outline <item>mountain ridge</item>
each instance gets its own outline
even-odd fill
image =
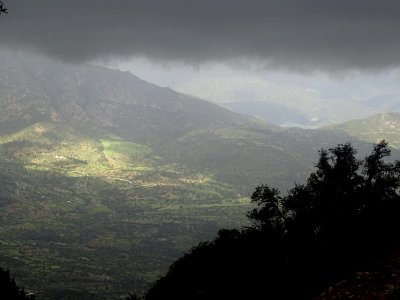
[[[2,89],[0,108],[0,126],[5,127],[14,127],[16,121],[25,126],[30,125],[36,121],[44,121],[63,122],[75,127],[95,126],[109,130],[123,137],[153,143],[167,135],[176,132],[180,134],[194,129],[206,127],[252,123],[249,117],[239,115],[205,100],[177,93],[168,88],[162,88],[144,81],[128,72],[112,70],[97,66],[73,66],[51,61],[43,58],[32,57],[22,54],[17,59],[9,52],[0,52],[0,58],[7,63],[0,66],[0,85]],[[127,127],[138,128],[146,132],[139,134],[140,130],[136,130],[136,135],[132,136]],[[179,122],[184,123],[185,127],[174,125]],[[154,140],[147,137],[155,135]],[[168,127],[174,129],[167,132]]]
[[[397,149],[400,148],[400,113],[391,111],[384,111],[386,112],[379,113],[367,118],[349,121],[341,124],[333,125],[323,128],[324,130],[331,131],[341,132],[365,141],[376,143],[383,139],[387,140],[390,144],[390,146]]]

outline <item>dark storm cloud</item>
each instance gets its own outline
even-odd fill
[[[64,60],[82,61],[105,57],[126,57],[142,55],[161,61],[182,61],[192,63],[211,61],[243,60],[252,59],[262,61],[268,60],[270,64],[286,68],[317,68],[329,70],[341,70],[354,68],[377,69],[400,65],[400,0],[262,0],[145,0],[141,1],[129,0],[107,1],[99,0],[9,0],[5,2],[10,14],[0,16],[1,39],[0,43],[9,46],[33,49]]]

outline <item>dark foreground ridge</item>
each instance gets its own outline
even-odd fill
[[[385,300],[396,300],[400,299],[400,252],[398,249],[386,257],[378,257],[373,260],[372,259],[368,265],[363,266],[357,271],[343,279],[328,287],[319,295],[312,300],[345,300],[349,299],[358,300],[372,300],[376,299]]]
[[[258,206],[247,215],[253,221],[253,226],[239,230],[221,230],[213,241],[200,243],[171,266],[166,276],[158,280],[145,296],[145,300],[162,299],[308,299],[321,293],[323,289],[358,270],[374,258],[388,253],[399,245],[400,207],[399,187],[400,179],[400,162],[389,163],[386,159],[391,155],[386,142],[382,141],[375,146],[371,154],[362,161],[355,158],[356,150],[349,144],[340,145],[328,151],[321,150],[316,172],[310,175],[306,184],[296,186],[283,197],[277,190],[264,185],[256,188],[251,200]]]

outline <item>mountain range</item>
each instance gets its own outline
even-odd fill
[[[340,143],[352,142],[361,158],[371,151],[373,142],[387,138],[393,147],[393,158],[400,158],[400,113],[388,112],[365,119],[316,129],[282,128],[257,118],[237,113],[207,101],[148,83],[129,73],[88,65],[70,65],[25,53],[14,53],[0,50],[0,237],[0,265],[13,269],[24,286],[38,294],[38,299],[117,299],[130,290],[144,291],[156,279],[166,271],[169,264],[197,242],[211,238],[219,228],[246,225],[245,212],[251,208],[249,196],[255,187],[265,183],[285,191],[304,180],[312,170],[320,149],[333,147]]]
[[[290,75],[285,72],[262,72],[257,75],[239,71],[234,71],[221,67],[213,72],[198,72],[196,76],[187,75],[188,79],[183,79],[183,83],[173,83],[172,85],[182,92],[197,95],[221,104],[233,111],[259,117],[276,125],[287,127],[297,126],[304,128],[314,128],[346,122],[350,120],[365,118],[386,111],[400,112],[399,94],[397,86],[398,76],[397,72],[390,72],[386,75],[379,73],[365,75],[358,73],[343,74],[335,78],[330,78],[325,75],[316,73],[305,74],[299,73]]]

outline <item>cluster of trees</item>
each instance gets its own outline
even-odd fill
[[[306,184],[296,186],[283,197],[277,190],[264,185],[256,188],[251,200],[257,205],[247,216],[253,221],[252,227],[230,230],[221,230],[213,241],[199,244],[172,265],[166,276],[158,280],[145,295],[146,300],[165,299],[308,299],[344,276],[362,266],[372,258],[392,249],[399,244],[400,214],[400,162],[388,162],[390,151],[386,142],[382,141],[375,146],[371,154],[362,161],[357,159],[355,149],[349,144],[339,145],[332,149],[321,151],[316,171],[310,175]]]

